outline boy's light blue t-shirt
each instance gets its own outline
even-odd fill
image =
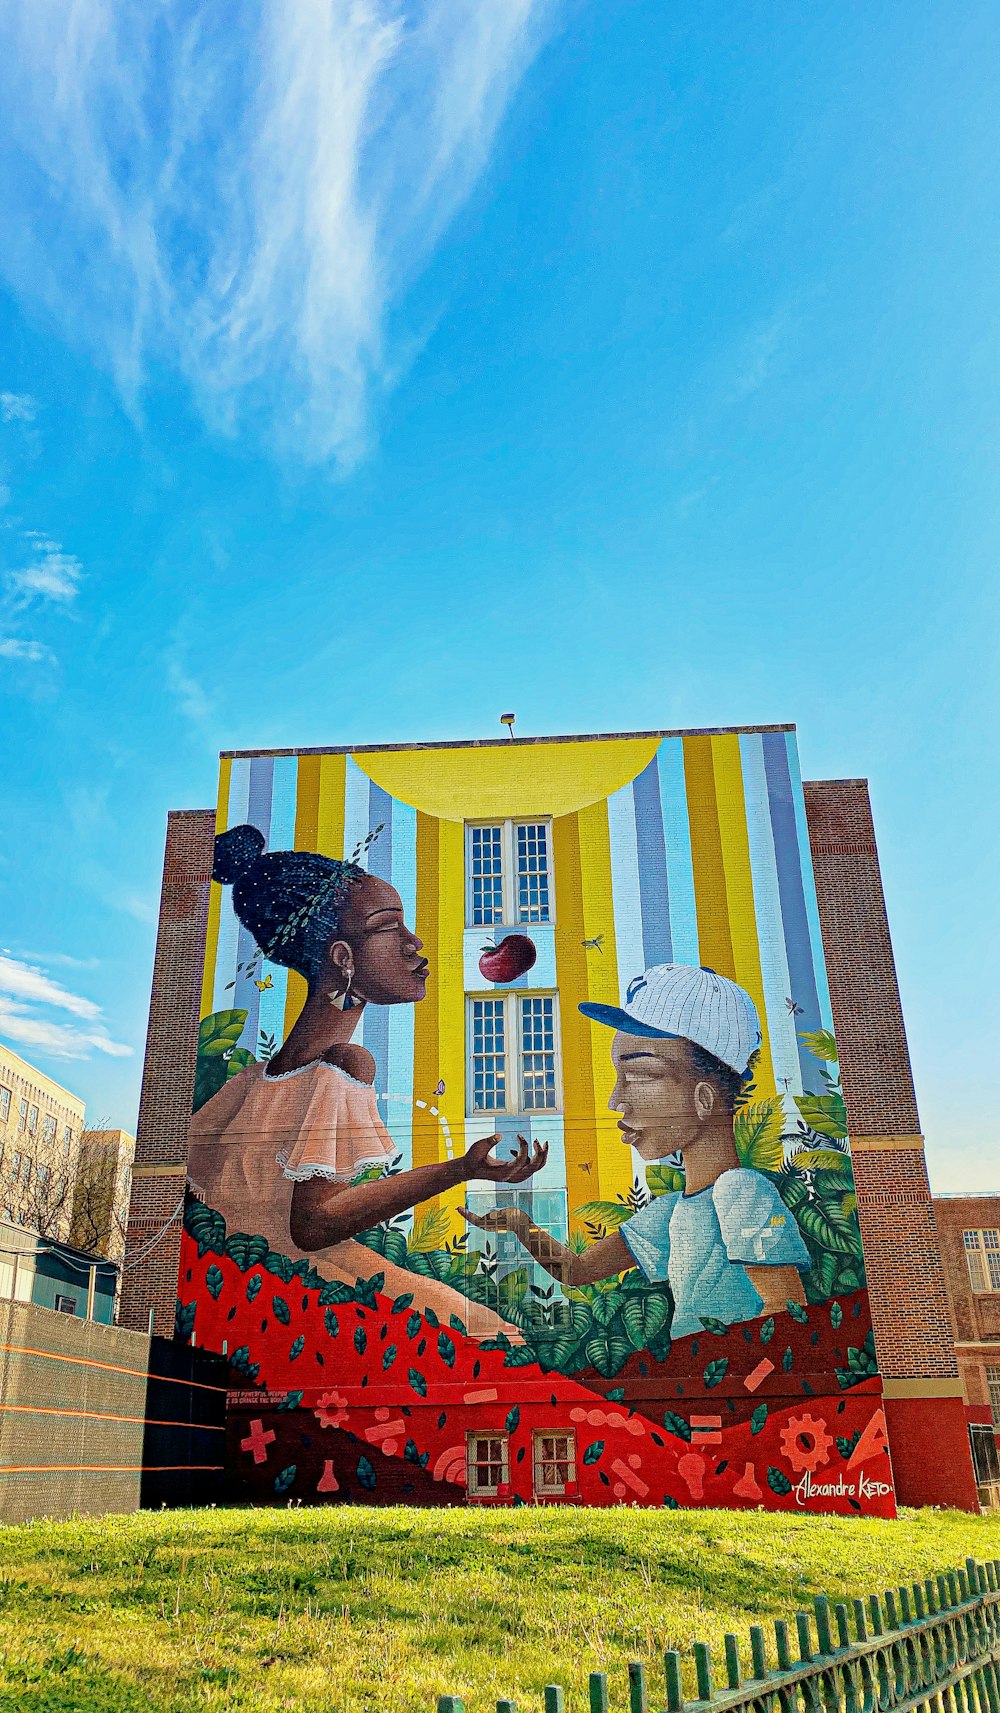
[[[642,1273],[652,1282],[668,1281],[674,1298],[674,1316],[670,1335],[675,1339],[702,1331],[702,1317],[711,1317],[728,1324],[757,1318],[764,1302],[749,1280],[744,1267],[793,1265],[804,1272],[812,1264],[796,1222],[770,1181],[752,1169],[736,1168],[723,1173],[714,1184],[691,1196],[674,1191],[657,1198],[618,1229]]]

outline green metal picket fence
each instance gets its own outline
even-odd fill
[[[792,1626],[785,1620],[774,1621],[774,1664],[769,1663],[764,1627],[751,1626],[749,1671],[745,1671],[736,1635],[725,1636],[725,1686],[716,1686],[709,1646],[698,1642],[692,1651],[697,1696],[684,1699],[680,1653],[670,1650],[664,1656],[664,1694],[652,1693],[644,1664],[629,1664],[629,1713],[648,1713],[651,1705],[668,1713],[907,1713],[1000,1713],[1000,1560],[981,1563],[969,1558],[963,1568],[871,1597],[832,1605],[826,1595],[816,1595],[813,1612],[796,1612]],[[605,1673],[590,1676],[589,1713],[610,1713],[609,1684]],[[549,1685],[544,1690],[544,1713],[565,1713],[565,1693],[560,1685]],[[461,1697],[440,1696],[437,1713],[465,1713]],[[516,1703],[507,1699],[496,1701],[496,1713],[516,1713]]]

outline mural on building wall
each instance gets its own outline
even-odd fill
[[[780,731],[223,759],[188,1172],[190,1185],[178,1305],[181,1334],[226,1353],[243,1380],[231,1459],[248,1494],[452,1501],[462,1487],[488,1503],[545,1498],[891,1512],[893,1501],[847,1134],[793,735]]]

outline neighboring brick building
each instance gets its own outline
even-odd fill
[[[981,1500],[992,1508],[1000,1507],[1000,1194],[970,1195],[943,1195],[933,1198],[957,1361],[972,1441]]]
[[[976,1506],[966,1425],[865,781],[800,782],[792,727],[223,755],[218,808],[170,814],[133,1187],[129,1247],[156,1245],[123,1282],[123,1323],[167,1331],[177,1301],[181,1336],[231,1355],[244,1388],[232,1398],[231,1472],[238,1490],[255,1497],[394,1497],[429,1503],[532,1497],[891,1510],[885,1429],[901,1501]],[[675,1065],[667,1081],[746,1068],[733,1040],[760,1019],[751,1104],[734,1128],[732,1161],[703,1180],[714,1212],[700,1236],[677,1235],[697,1212],[665,1139],[684,1120],[684,1166],[694,1174],[707,1109],[638,1119],[627,1060]],[[510,1161],[520,1132],[540,1150],[518,1189],[462,1164],[495,1130]],[[690,1243],[723,1244],[720,1296],[685,1300]],[[338,865],[353,853],[365,871],[356,908],[397,939],[372,942],[340,916],[348,890]],[[412,977],[422,941],[431,964],[412,993],[377,974],[399,937]],[[280,1150],[242,1111],[282,1103]],[[330,1054],[294,1056],[305,1005],[310,1042],[330,1034]],[[200,1152],[181,1232],[192,1106]],[[318,1180],[350,1191],[307,1204],[299,1191]],[[291,1119],[300,1077],[317,1080],[316,1100]],[[612,1093],[610,1046],[635,1036]],[[211,880],[216,833],[236,828],[226,845],[217,883]],[[333,1090],[349,1102],[338,1119],[324,1107]]]
[[[70,1240],[74,1186],[85,1115],[85,1102],[0,1043],[0,1218],[29,1232],[65,1242]]]

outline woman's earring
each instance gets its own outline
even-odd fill
[[[354,1002],[351,998],[350,991],[353,974],[353,970],[346,973],[346,985],[342,992],[329,994],[329,1002],[336,1008],[343,1011],[354,1009]]]

